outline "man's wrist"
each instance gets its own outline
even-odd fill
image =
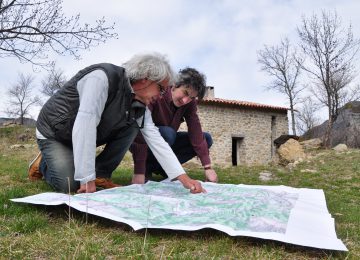
[[[186,173],[182,173],[184,174],[181,174],[175,178],[181,182],[186,181],[190,178],[189,177]]]
[[[212,169],[211,165],[207,165],[209,166],[204,166],[204,170],[208,170]]]

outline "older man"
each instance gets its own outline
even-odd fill
[[[173,82],[174,76],[168,61],[161,54],[147,54],[145,55],[136,55],[121,67],[111,64],[96,64],[81,70],[54,95],[47,102],[43,107],[38,117],[36,133],[41,154],[29,166],[29,178],[33,180],[43,178],[57,191],[66,192],[95,192],[97,185],[106,188],[118,186],[110,180],[112,173],[121,161],[140,129],[148,144],[159,161],[164,167],[171,179],[177,179],[194,194],[204,191],[200,183],[187,176],[171,149],[159,134],[152,121],[150,113],[146,106],[153,101]],[[105,149],[96,157],[96,147],[105,144]],[[173,161],[170,165],[165,162]]]

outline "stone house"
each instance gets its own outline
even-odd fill
[[[288,108],[241,101],[221,99],[214,97],[214,91],[213,87],[208,87],[207,96],[198,104],[198,114],[204,131],[209,132],[212,136],[214,141],[210,151],[213,164],[225,166],[266,164],[276,158],[276,148],[273,141],[280,136],[288,134],[288,121],[287,114]],[[186,122],[180,127],[186,130]]]

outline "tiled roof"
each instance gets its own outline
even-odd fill
[[[205,98],[198,103],[203,104],[212,104],[227,105],[245,108],[249,108],[265,110],[287,111],[290,108],[277,106],[268,105],[257,103],[245,101],[233,100],[224,99],[216,98]]]

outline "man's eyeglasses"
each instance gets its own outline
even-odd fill
[[[157,85],[161,96],[165,94],[166,90],[166,87],[162,86],[160,83],[156,83]]]

